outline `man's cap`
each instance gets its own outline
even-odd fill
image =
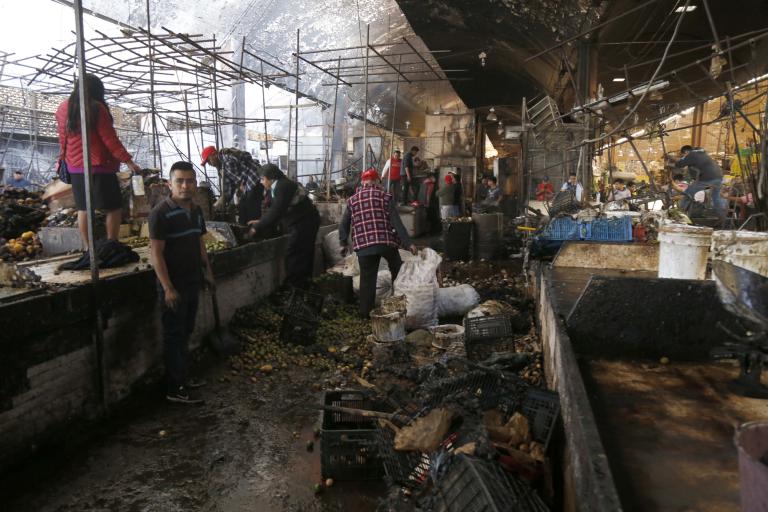
[[[215,146],[208,146],[203,149],[201,156],[202,160],[201,165],[205,165],[207,162],[209,157],[215,153],[217,152],[217,150]]]
[[[373,168],[370,168],[364,172],[361,177],[361,180],[365,181],[368,180],[375,180],[379,179],[379,176],[377,171]]]

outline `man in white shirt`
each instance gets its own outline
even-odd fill
[[[565,182],[561,188],[561,191],[570,190],[574,192],[576,201],[581,202],[583,197],[583,189],[582,185],[578,182],[576,173],[570,173],[568,180]]]
[[[627,188],[623,179],[619,178],[614,179],[613,188],[611,192],[608,196],[608,201],[617,201],[625,199],[628,199],[632,197],[631,191]]]

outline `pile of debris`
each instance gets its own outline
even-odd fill
[[[47,206],[43,202],[40,193],[32,192],[22,189],[0,186],[0,237],[7,240],[16,238],[27,232],[37,230],[48,214]]]
[[[485,347],[491,354],[482,360],[453,356],[419,340],[415,331],[401,345],[392,344],[389,359],[378,358],[365,375],[356,379],[363,389],[326,392],[321,445],[321,467],[324,479],[346,480],[381,477],[382,469],[393,490],[380,507],[380,511],[423,510],[464,510],[469,500],[483,504],[482,510],[547,510],[544,499],[553,498],[548,483],[551,478],[546,452],[559,412],[557,395],[541,388],[540,354],[513,350],[497,352],[499,346],[514,346],[513,337],[471,342]],[[345,432],[345,442],[339,441],[339,431]]]
[[[385,476],[391,491],[378,509],[382,511],[455,511],[471,509],[486,510],[548,510],[546,503],[553,499],[550,465],[546,453],[559,413],[558,395],[543,389],[541,348],[533,327],[530,302],[521,296],[523,281],[495,263],[467,265],[456,263],[443,266],[443,283],[455,288],[473,285],[485,301],[470,310],[460,321],[455,316],[447,319],[459,323],[412,331],[403,342],[381,343],[369,337],[368,344],[373,347],[371,361],[350,380],[324,394],[321,436],[321,468],[323,481],[379,479]],[[444,333],[463,334],[463,354],[447,349],[437,338]]]
[[[233,331],[242,340],[242,352],[230,358],[230,375],[222,378],[227,379],[242,376],[258,384],[264,376],[272,376],[286,370],[300,368],[326,373],[324,382],[329,386],[350,385],[355,382],[355,372],[364,375],[372,365],[370,348],[365,339],[371,333],[370,322],[358,317],[356,307],[333,300],[326,300],[320,313],[320,322],[310,343],[302,339],[303,344],[291,343],[281,338],[281,328],[285,311],[284,305],[288,302],[288,292],[276,294],[256,305],[238,309],[231,325]],[[319,379],[317,388],[322,387]]]

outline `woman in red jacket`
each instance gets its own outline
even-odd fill
[[[119,139],[113,125],[113,119],[106,103],[104,85],[98,77],[87,73],[85,77],[87,94],[90,99],[90,153],[92,180],[91,194],[93,207],[106,212],[107,238],[117,240],[121,221],[122,203],[121,192],[116,174],[122,161],[134,172],[138,172],[142,169],[136,164]],[[84,176],[78,86],[76,81],[74,88],[68,99],[61,103],[56,112],[56,120],[61,151],[59,158],[65,161],[71,176],[72,187],[78,214],[78,224],[82,240],[87,244],[86,208]]]

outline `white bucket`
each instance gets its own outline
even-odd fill
[[[370,316],[373,336],[379,342],[393,342],[405,340],[405,333],[406,313],[402,311],[395,311],[386,313],[380,308],[371,311]]]
[[[453,344],[457,342],[463,342],[465,333],[465,330],[463,326],[454,324],[447,324],[428,328],[434,337],[433,346],[443,350],[447,349]]]
[[[713,229],[708,227],[681,225],[683,224],[667,224],[660,227],[658,238],[660,244],[658,277],[663,278],[686,279],[695,279],[702,280],[706,278],[707,264]]]
[[[768,278],[768,233],[764,232],[740,231],[716,231],[712,236],[711,251],[713,260],[721,260],[754,272]]]

